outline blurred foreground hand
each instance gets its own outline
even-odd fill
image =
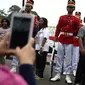
[[[9,42],[8,44],[9,38],[9,34],[8,32],[0,42],[0,55],[10,55],[14,53],[16,51],[12,49],[10,49],[8,47]]]
[[[35,60],[35,51],[33,47],[34,41],[34,39],[29,40],[29,42],[22,48],[18,47],[15,49],[9,49],[8,47],[9,43],[6,41],[9,41],[9,33],[7,33],[3,39],[3,40],[0,41],[0,55],[16,55],[18,57],[20,64],[29,64],[33,65],[33,64]]]
[[[33,65],[35,60],[35,51],[33,47],[34,41],[34,39],[32,39],[30,40],[29,41],[27,44],[27,46],[26,44],[23,48],[17,47],[16,50],[15,55],[17,56],[20,61],[20,64],[29,64]]]

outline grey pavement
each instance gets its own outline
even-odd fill
[[[35,81],[37,82],[37,85],[69,85],[65,83],[65,76],[63,75],[61,76],[61,80],[56,82],[50,82],[49,80],[50,70],[49,72],[50,68],[49,70],[49,65],[46,65],[45,71],[44,74],[44,79],[43,80],[39,80]],[[8,65],[11,69],[11,60],[6,60],[6,65]],[[74,77],[72,75],[72,80],[74,83]],[[53,71],[54,74],[52,75],[55,75],[55,73]],[[54,67],[55,67],[55,66],[54,65]]]
[[[37,85],[67,85],[69,84],[65,83],[65,75],[61,75],[61,80],[60,81],[52,82],[49,81],[49,76],[50,74],[49,69],[49,65],[47,65],[44,73],[44,79],[42,80],[37,80]],[[72,80],[74,83],[74,77],[72,75]],[[55,73],[53,71],[54,74],[52,75],[55,75]]]

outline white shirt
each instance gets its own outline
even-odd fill
[[[47,51],[48,53],[49,47],[47,43],[49,38],[49,32],[48,28],[42,28],[37,34],[35,38],[36,39],[35,50],[40,50],[40,48],[42,44],[43,39],[46,38],[47,39],[45,45],[44,43],[43,51]]]

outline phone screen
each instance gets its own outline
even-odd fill
[[[31,20],[30,18],[16,17],[14,17],[13,23],[11,36],[10,43],[10,48],[16,48],[16,46],[18,46],[22,47],[27,44],[27,43],[29,39],[28,40],[29,36],[28,38],[30,30]]]

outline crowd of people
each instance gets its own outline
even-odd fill
[[[35,19],[34,21],[34,25],[33,38],[36,40],[29,40],[29,42],[26,46],[25,45],[22,49],[18,47],[14,50],[10,49],[8,49],[8,45],[7,41],[9,40],[8,37],[9,39],[10,29],[11,29],[10,26],[10,22],[7,18],[3,18],[0,23],[0,42],[1,40],[0,45],[1,43],[0,48],[1,46],[0,50],[1,49],[0,55],[1,53],[0,59],[1,69],[0,71],[3,76],[2,77],[2,81],[0,81],[0,84],[3,85],[12,85],[16,83],[18,85],[22,84],[23,85],[36,85],[34,71],[33,73],[33,68],[37,67],[36,68],[36,77],[37,79],[42,78],[43,78],[43,75],[45,67],[46,58],[48,50],[49,49],[47,43],[49,36],[48,27],[47,29],[48,25],[48,20],[46,18],[37,16],[30,13],[33,8],[34,1],[32,0],[27,0],[25,7],[24,13],[31,14],[34,18]],[[5,63],[5,59],[6,57],[10,57],[14,58],[12,60],[12,67],[10,71],[5,65],[4,67]],[[17,65],[19,69],[19,74],[21,75],[16,74],[16,73]],[[35,55],[37,56],[35,62]],[[6,83],[4,82],[3,81],[3,80],[7,81]],[[35,45],[35,49],[33,48]],[[43,61],[41,62],[38,61]],[[21,56],[23,57],[20,57]],[[40,57],[42,58],[39,58]],[[7,80],[8,79],[10,80]]]
[[[31,11],[33,9],[34,1],[32,0],[27,0],[25,7],[24,13],[30,14],[34,17],[34,20],[33,37],[23,48],[17,47],[15,48],[17,49],[10,49],[9,50],[7,41],[9,40],[10,29],[10,21],[7,19],[6,18],[0,19],[0,65],[0,73],[2,76],[2,80],[0,80],[0,85],[14,85],[12,84],[21,85],[36,85],[36,80],[34,79],[43,79],[44,77],[44,72],[46,64],[46,59],[49,49],[48,41],[49,37],[48,22],[48,21],[46,18],[31,14]],[[55,37],[54,41],[57,42],[58,42],[57,53],[55,70],[56,74],[53,78],[50,78],[51,83],[52,82],[58,81],[61,79],[62,67],[63,69],[63,73],[66,77],[65,78],[66,83],[68,84],[72,84],[71,75],[74,75],[75,79],[74,85],[84,85],[85,83],[85,69],[84,65],[85,47],[85,27],[82,23],[81,16],[81,12],[75,12],[75,15],[73,15],[73,13],[75,9],[75,1],[73,0],[68,0],[67,7],[67,14],[65,15],[60,16],[57,26],[56,25]],[[5,58],[7,57],[13,57],[12,62],[12,67],[10,71],[5,65]],[[19,69],[19,75],[17,72],[16,74],[17,65]],[[7,82],[4,82],[5,81]]]

